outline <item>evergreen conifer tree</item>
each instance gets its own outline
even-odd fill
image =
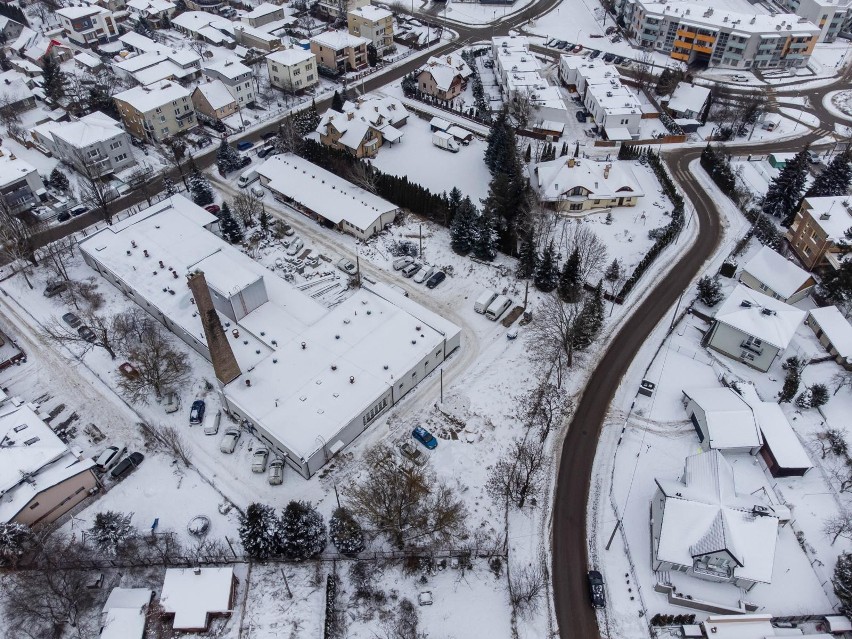
[[[66,175],[56,166],[52,171],[49,177],[49,183],[51,187],[61,191],[66,191],[69,187],[69,181]]]
[[[801,376],[801,366],[797,357],[789,357],[783,365],[786,370],[785,380],[781,391],[779,395],[779,402],[790,402],[795,396],[799,387]]]
[[[468,196],[460,202],[450,227],[451,247],[458,254],[465,255],[472,250],[476,236],[477,212],[475,207]]]
[[[241,168],[242,159],[236,149],[230,145],[223,136],[218,150],[216,160],[219,171],[224,176],[231,172]]]
[[[527,279],[533,276],[536,272],[539,261],[539,256],[531,232],[527,231],[521,240],[516,275],[519,279]]]
[[[239,516],[239,536],[245,552],[250,558],[263,560],[278,554],[279,550],[277,537],[278,521],[273,508],[270,506],[258,503],[251,503],[246,509],[245,514]]]
[[[132,539],[135,535],[135,531],[130,522],[132,516],[114,511],[105,511],[96,514],[92,526],[87,532],[87,536],[94,544],[96,548],[105,554],[112,556],[116,555],[119,549]]]
[[[559,296],[565,303],[575,303],[579,301],[582,295],[582,281],[580,268],[581,266],[579,253],[576,247],[569,255],[561,270],[557,287]]]
[[[559,275],[554,253],[553,241],[551,241],[543,252],[537,268],[535,272],[534,281],[535,287],[544,292],[551,292],[556,288],[559,280]]]
[[[715,306],[723,297],[721,286],[718,276],[711,277],[707,276],[700,278],[697,284],[698,294],[698,299],[709,307]]]
[[[835,567],[832,581],[835,593],[842,606],[841,610],[847,614],[852,613],[852,554],[844,551],[838,558]]]
[[[794,214],[805,187],[808,163],[807,159],[808,149],[804,148],[792,160],[788,162],[778,175],[773,179],[768,188],[761,205],[763,213],[779,218],[787,222]]]
[[[525,152],[524,159],[525,163],[530,163],[531,161],[531,144],[528,144],[528,145]]]
[[[475,231],[473,245],[473,252],[476,258],[488,261],[492,261],[497,253],[497,249],[498,235],[494,218],[489,214],[483,211],[476,219],[474,227]]]
[[[171,177],[165,176],[163,179],[163,187],[166,194],[170,197],[176,194],[177,190],[174,182]]]
[[[818,383],[810,387],[811,395],[811,399],[810,404],[812,408],[818,408],[827,403],[829,396],[827,387],[824,384]]]
[[[42,77],[44,89],[47,97],[56,102],[64,97],[67,81],[66,76],[52,55],[46,55],[43,59]]]
[[[344,100],[340,93],[336,90],[333,95],[331,105],[331,109],[335,111],[342,112],[344,103]]]
[[[447,197],[447,207],[449,214],[449,223],[452,223],[459,211],[463,199],[461,191],[457,187],[453,187]]]
[[[603,325],[604,315],[604,306],[602,286],[602,282],[599,282],[591,295],[586,296],[583,306],[578,316],[573,339],[574,347],[581,350],[586,348],[592,344],[597,337]]]
[[[614,259],[605,272],[604,277],[610,282],[616,282],[620,278],[621,274],[621,265],[618,259]]]
[[[213,191],[209,182],[205,176],[195,169],[189,179],[189,186],[193,202],[200,206],[205,206],[213,203],[214,199]]]
[[[261,211],[258,218],[259,225],[265,236],[269,233],[269,229],[272,221],[272,217],[266,210],[265,206],[262,206]]]
[[[364,536],[362,528],[360,524],[354,517],[350,510],[344,507],[338,507],[333,513],[329,521],[329,535],[332,542],[339,552],[345,555],[356,555],[364,550],[365,544]]]
[[[812,184],[806,193],[804,197],[814,197],[837,196],[846,194],[852,181],[852,156],[848,150],[835,156],[823,172],[815,178]]]
[[[322,552],[327,544],[327,536],[326,527],[321,515],[311,503],[303,501],[291,501],[284,510],[279,521],[278,534],[281,551],[285,558],[301,561],[313,557]]]
[[[243,233],[241,228],[234,218],[230,210],[228,203],[224,202],[219,213],[219,224],[220,230],[224,239],[232,244],[241,242],[243,238]]]

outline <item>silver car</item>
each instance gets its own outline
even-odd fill
[[[225,434],[220,444],[220,452],[227,454],[233,454],[241,434],[240,428],[228,428],[225,432]]]
[[[267,448],[263,447],[255,449],[252,458],[252,472],[257,473],[263,473],[266,469],[269,452]]]
[[[285,253],[290,256],[294,256],[304,247],[304,243],[300,238],[296,237],[291,242],[289,247]]]
[[[408,265],[401,270],[401,274],[406,278],[410,278],[416,273],[421,270],[421,265],[415,262]]]
[[[97,455],[94,459],[97,469],[102,472],[106,472],[116,465],[126,451],[126,447],[109,446],[103,451]]]
[[[417,271],[414,275],[412,279],[417,283],[422,283],[430,278],[437,270],[433,267],[424,267]]]
[[[413,263],[415,259],[405,256],[407,257],[402,257],[397,259],[393,261],[392,266],[394,270],[399,271]]]
[[[269,463],[268,474],[268,483],[271,485],[279,485],[283,483],[284,464],[283,460],[276,459]]]

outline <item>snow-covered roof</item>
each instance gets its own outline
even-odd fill
[[[697,114],[701,112],[708,99],[710,92],[708,88],[682,82],[677,85],[668,103],[668,107],[672,110],[678,113],[692,112]]]
[[[199,92],[207,101],[213,110],[217,110],[221,109],[236,102],[226,85],[221,80],[217,79],[206,83],[199,84],[195,90]]]
[[[841,357],[850,360],[852,356],[852,326],[836,306],[829,306],[810,310],[809,315],[826,336]]]
[[[739,283],[720,307],[715,316],[716,321],[725,324],[781,350],[786,349],[797,329],[805,319],[805,312],[778,300],[753,290]]]
[[[251,75],[252,70],[237,59],[232,58],[228,58],[207,65],[202,69],[205,74],[209,75],[209,72],[214,72],[228,79],[234,80],[246,74]]]
[[[383,19],[392,18],[392,12],[384,8],[368,4],[364,6],[353,9],[349,12],[371,22],[376,22]]]
[[[812,278],[809,273],[767,246],[761,246],[757,253],[743,266],[743,272],[747,273],[776,293],[786,300],[805,287]]]
[[[30,79],[25,75],[14,70],[11,70],[0,73],[0,85],[4,98],[8,98],[12,101],[23,101],[33,97],[35,95],[29,85]],[[14,60],[17,62],[29,62],[24,60]]]
[[[203,27],[212,25],[217,28],[220,27],[230,26],[230,21],[224,19],[203,11],[186,11],[171,19],[172,24],[190,31],[198,32]]]
[[[43,136],[51,136],[62,140],[72,147],[79,149],[84,149],[89,146],[101,142],[108,141],[120,136],[125,135],[125,131],[119,126],[118,122],[100,111],[97,111],[70,122],[48,122],[37,126],[33,129]]]
[[[283,65],[285,67],[301,63],[307,60],[315,59],[315,54],[299,47],[292,47],[273,52],[266,56],[266,60]]]
[[[644,195],[628,163],[619,161],[607,162],[562,157],[530,166],[530,172],[537,178],[539,198],[545,201],[557,201],[571,198],[565,194],[578,187],[585,189],[589,193],[582,198],[599,199],[609,199],[619,197],[640,197]]]
[[[751,384],[742,384],[743,398],[751,407],[766,444],[779,466],[788,469],[810,469],[812,465],[808,454],[779,405],[775,402],[762,402]]]
[[[852,198],[846,194],[839,196],[811,197],[805,198],[803,205],[809,212],[815,222],[827,235],[831,241],[845,240],[845,234],[852,224]]]
[[[215,44],[221,44],[234,41],[232,35],[227,35],[215,25],[206,25],[197,29],[197,34]]]
[[[727,387],[716,387],[714,388],[691,388],[683,389],[683,394],[703,410],[706,419],[709,448],[716,449],[757,448],[763,443],[751,408],[738,393]]]
[[[137,87],[115,94],[112,98],[128,103],[142,113],[146,113],[173,101],[191,96],[189,91],[175,82],[167,81],[144,87]]]
[[[264,2],[242,16],[243,19],[252,19],[262,17],[283,10],[283,7],[268,2]]]
[[[35,167],[22,159],[17,158],[13,158],[9,155],[0,155],[0,189],[4,188],[9,185],[23,178],[32,173],[37,171]]]
[[[448,91],[451,87],[454,80],[463,76],[455,69],[447,65],[441,64],[428,64],[421,68],[421,72],[428,72],[431,76],[437,88],[442,91]]]
[[[438,116],[434,116],[430,121],[430,126],[437,129],[444,131],[450,127],[451,123],[444,119]]]
[[[176,5],[172,2],[168,0],[129,0],[126,4],[128,8],[139,13],[143,13],[151,16],[160,15],[176,9]]]
[[[97,68],[103,64],[101,60],[95,56],[89,53],[84,51],[79,53],[74,56],[74,60],[80,64],[91,69]]]
[[[320,167],[292,154],[273,155],[257,168],[258,173],[270,180],[269,188],[295,200],[335,224],[345,220],[362,230],[371,228],[375,222],[382,214],[399,210],[396,205],[370,192],[360,188],[344,179]]]
[[[173,629],[178,630],[189,630],[206,628],[211,614],[225,614],[231,612],[231,599],[234,574],[232,567],[206,567],[190,569],[176,568],[166,570],[160,598],[160,602],[165,613],[174,614]]]
[[[90,5],[86,6],[76,6],[66,7],[56,10],[55,13],[60,16],[73,20],[104,13],[110,14],[109,11],[101,7],[94,5]]]
[[[341,31],[328,31],[311,38],[311,42],[326,47],[337,50],[344,49],[348,47],[352,47],[365,46],[371,42],[369,39],[349,34],[347,31],[339,30]]]
[[[356,102],[346,101],[342,112],[329,109],[324,113],[317,127],[316,131],[321,134],[326,134],[329,124],[343,135],[337,141],[353,151],[358,148],[371,128],[388,133],[387,137],[391,142],[401,138],[401,133],[394,127],[407,119],[408,113],[401,101],[393,97],[386,97],[361,98]]]
[[[102,611],[102,619],[101,624],[103,629],[98,639],[143,639],[146,620],[146,612],[154,592],[147,588],[121,588],[117,587],[112,589]]]
[[[736,577],[764,583],[771,583],[779,519],[772,513],[771,505],[760,503],[756,496],[737,495],[733,468],[718,449],[686,457],[683,475],[680,480],[657,479],[656,483],[665,497],[656,559],[678,565],[692,566],[695,557],[717,552],[727,552],[735,563],[733,572]]]

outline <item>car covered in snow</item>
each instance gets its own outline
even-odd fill
[[[126,447],[109,446],[93,458],[98,471],[105,472],[109,470],[117,464],[126,451]]]
[[[427,461],[426,455],[424,455],[410,440],[405,440],[400,442],[399,447],[400,454],[405,458],[417,465],[424,465]]]
[[[265,472],[269,454],[269,450],[264,447],[260,447],[253,452],[252,459],[252,472],[257,473],[261,473]]]
[[[413,257],[406,256],[395,259],[392,264],[393,269],[397,271],[401,270],[410,265],[414,262]]]
[[[232,427],[227,429],[223,438],[220,444],[220,451],[227,454],[233,453],[235,449],[241,434],[241,432],[239,428]]]
[[[433,267],[424,267],[417,271],[414,275],[412,279],[417,283],[422,283],[427,280],[435,273],[436,269]]]
[[[356,271],[356,264],[347,258],[341,258],[336,264],[339,269],[349,274],[354,274]]]
[[[283,483],[284,465],[284,461],[280,459],[275,459],[269,463],[268,474],[268,483],[271,485],[279,485]]]
[[[201,424],[204,418],[205,408],[205,401],[198,399],[193,402],[191,406],[189,420],[190,425],[196,425]]]
[[[68,312],[62,316],[62,320],[69,326],[74,329],[82,325],[82,321],[76,314],[72,312]]]
[[[298,252],[302,250],[304,246],[304,242],[298,237],[295,237],[290,243],[289,247],[286,251],[287,256],[295,256]]]

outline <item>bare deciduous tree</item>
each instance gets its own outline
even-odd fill
[[[387,535],[397,547],[415,546],[445,542],[457,537],[463,532],[466,514],[463,502],[458,498],[455,492],[443,479],[439,479],[431,472],[410,462],[400,460],[388,446],[381,444],[369,450],[365,456],[366,474],[346,491],[351,509],[371,524],[375,532]]]
[[[132,325],[128,322],[125,329],[127,356],[135,368],[135,373],[124,375],[119,379],[119,386],[123,393],[133,402],[146,402],[152,391],[159,398],[165,393],[176,389],[188,379],[191,369],[188,356],[185,352],[175,348],[165,331],[151,318],[143,318],[140,324]],[[127,322],[127,315],[118,321]]]
[[[527,345],[533,358],[549,370],[555,371],[557,379],[557,388],[561,388],[562,372],[573,365],[573,345],[579,311],[575,305],[563,303],[555,293],[544,296],[541,304],[535,311],[527,339]]]
[[[93,332],[85,337],[76,329],[72,328],[56,316],[48,319],[43,326],[43,334],[49,339],[65,345],[74,344],[84,346],[83,352],[85,353],[96,347],[103,348],[110,356],[114,360],[120,347],[121,335],[116,316],[107,316],[87,309],[80,313],[80,320]]]
[[[538,437],[516,438],[503,455],[495,464],[488,478],[487,489],[494,498],[503,499],[520,509],[524,507],[528,499],[534,499],[541,490],[545,477],[544,471],[548,458],[545,452],[544,441]]]
[[[508,590],[510,604],[514,612],[521,617],[526,618],[536,610],[540,599],[544,596],[546,577],[540,566],[532,565],[526,565],[521,567],[514,567],[509,571]]]
[[[592,275],[600,273],[607,264],[607,250],[606,246],[588,225],[578,221],[570,226],[568,241],[568,254],[576,248],[580,257],[580,270],[582,281],[588,281]]]
[[[80,201],[99,214],[110,225],[115,214],[114,203],[120,196],[116,190],[107,180],[103,179],[103,166],[100,161],[86,156],[83,151],[75,150],[71,157],[71,161],[79,177],[78,183],[79,187],[78,196]]]
[[[830,453],[838,457],[846,457],[848,454],[848,446],[846,442],[846,432],[840,428],[829,427],[815,435],[815,441],[821,449],[823,460]]]
[[[852,541],[852,515],[847,511],[843,511],[838,514],[824,521],[823,533],[832,538],[831,544],[834,545],[838,538],[842,537],[848,540]]]
[[[261,200],[251,192],[251,189],[238,194],[234,199],[232,208],[239,217],[246,228],[253,226],[256,218],[260,213],[262,206]]]
[[[372,193],[376,193],[377,189],[378,177],[375,171],[367,164],[363,160],[352,164],[347,171],[346,177],[349,181],[366,190]]]
[[[7,262],[21,261],[30,263],[37,266],[38,262],[35,255],[36,237],[43,227],[40,223],[30,224],[18,217],[6,197],[0,195],[0,253]],[[30,289],[34,288],[29,279],[27,268],[23,268],[22,272],[26,282]]]
[[[553,427],[558,426],[571,411],[573,407],[573,403],[562,390],[545,378],[519,401],[519,417],[528,429],[536,429],[540,439],[546,439]]]
[[[164,425],[157,425],[141,422],[138,424],[143,434],[153,445],[174,456],[183,462],[185,466],[190,467],[191,450],[179,431],[175,427]]]

